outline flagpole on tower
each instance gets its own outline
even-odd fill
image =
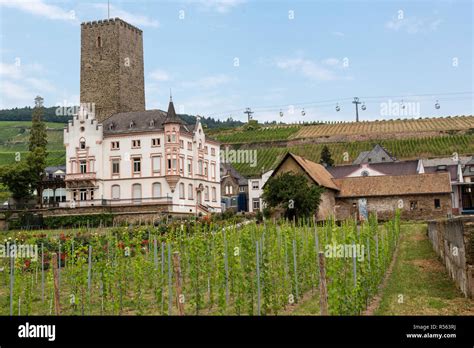
[[[110,19],[110,0],[108,0],[108,19]]]

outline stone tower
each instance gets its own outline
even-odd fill
[[[144,79],[143,44],[142,31],[120,19],[112,19],[81,23],[81,60],[80,103],[92,103],[95,110],[96,117],[100,123],[115,113],[145,110]]]

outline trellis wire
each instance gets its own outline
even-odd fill
[[[169,290],[168,297],[168,315],[171,315],[172,313],[172,282],[171,263],[171,243],[168,243],[168,292]]]
[[[228,262],[228,253],[227,246],[226,233],[224,229],[223,233],[224,243],[224,257],[225,277],[225,285],[226,303],[226,307],[228,306],[229,302],[229,290],[228,281],[229,277]]]
[[[295,288],[296,300],[298,300],[299,295],[298,290],[298,286],[297,267],[297,252],[296,241],[297,240],[293,239],[293,253],[294,265],[295,283]]]
[[[261,305],[260,300],[261,302],[260,283],[260,267],[259,248],[259,243],[260,242],[256,241],[256,263],[257,283],[257,288],[258,292],[257,303],[257,312],[260,317],[261,314]]]
[[[88,298],[89,306],[89,311],[90,313],[91,297],[91,287],[92,269],[92,247],[93,246],[89,245],[88,262],[88,294],[89,300]]]
[[[160,280],[161,292],[161,312],[163,315],[164,311],[164,293],[163,289],[164,285],[164,254],[165,244],[166,243],[162,242],[161,247],[161,276]]]
[[[14,279],[14,267],[15,263],[14,261],[14,257],[11,256],[10,259],[10,316],[13,316],[13,297]]]
[[[45,283],[44,274],[44,245],[45,244],[41,243],[41,277],[42,295],[42,301],[44,304],[44,287]]]

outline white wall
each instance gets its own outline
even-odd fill
[[[188,212],[195,212],[197,194],[196,189],[201,183],[203,187],[209,187],[209,201],[205,200],[205,193],[202,191],[202,203],[218,211],[221,209],[220,176],[220,160],[219,145],[213,142],[207,142],[201,124],[197,123],[195,135],[179,133],[178,139],[184,141],[183,148],[178,147],[178,159],[184,156],[182,172],[179,172],[180,178],[173,193],[166,179],[166,156],[165,135],[163,130],[151,133],[132,133],[103,136],[102,125],[98,125],[95,119],[87,118],[84,112],[80,112],[73,122],[70,122],[64,133],[64,141],[66,148],[67,174],[70,178],[81,171],[78,165],[71,166],[72,161],[77,157],[92,160],[88,172],[95,172],[97,188],[94,192],[94,199],[112,200],[112,185],[120,185],[120,199],[131,200],[133,184],[140,183],[142,202],[152,201],[153,195],[153,183],[157,182],[161,183],[161,197],[171,197],[173,204],[173,211]],[[152,156],[161,156],[161,169],[159,173],[153,172],[152,163]],[[112,159],[120,159],[120,175],[112,175]],[[141,170],[139,174],[133,172],[133,157],[141,157]],[[179,195],[179,183],[185,183],[185,198],[181,199]],[[198,159],[203,160],[203,175],[198,175]],[[86,149],[80,151],[79,147],[81,138],[86,139]],[[188,184],[193,184],[193,197],[189,199],[188,190]],[[160,139],[160,146],[152,147],[152,141],[155,137]],[[132,140],[140,140],[140,148],[132,148]],[[112,149],[111,143],[119,141],[119,149]],[[188,159],[192,159],[192,174],[188,170]],[[72,199],[72,193],[69,189],[66,196],[69,203]],[[212,188],[216,189],[216,198],[212,201]],[[204,172],[204,163],[207,163],[207,177]],[[192,142],[192,150],[188,150],[188,142]],[[202,151],[198,150],[199,141],[202,145]],[[208,149],[206,154],[204,150],[206,145]],[[178,168],[182,161],[178,160]],[[213,164],[215,169],[212,176]],[[212,156],[212,148],[215,152]]]
[[[265,173],[259,178],[253,178],[248,180],[249,190],[249,212],[254,212],[253,205],[253,200],[254,198],[258,198],[260,203],[260,211],[264,210],[263,209],[263,202],[261,198],[263,192],[262,188],[269,178],[273,172],[273,170],[272,170]],[[253,189],[253,182],[256,181],[259,183],[258,189]]]

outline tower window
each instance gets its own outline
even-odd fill
[[[102,47],[102,41],[100,36],[98,36],[97,39],[97,44],[96,42],[97,47]]]

